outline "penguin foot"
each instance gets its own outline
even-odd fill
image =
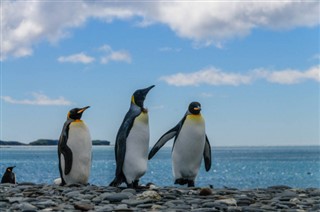
[[[195,185],[194,180],[188,180],[188,187],[194,187]]]
[[[133,183],[133,188],[138,188],[139,186],[139,180],[135,180]]]
[[[58,179],[55,179],[53,183],[56,185],[60,185],[60,187],[62,183],[62,179],[60,178],[56,178]]]
[[[178,178],[180,179],[176,179],[174,183],[175,184],[183,185],[188,184],[188,187],[194,187],[195,183],[194,184],[194,180],[185,179],[183,178]]]
[[[187,179],[179,178],[180,179],[176,179],[174,183],[175,184],[184,185],[188,183],[188,180]]]
[[[120,176],[120,178],[117,178],[117,177],[108,185],[114,187],[118,187],[122,184],[123,180]]]
[[[139,180],[136,180],[131,183],[127,183],[127,187],[129,188],[138,189],[142,187],[140,186],[139,185]]]
[[[114,180],[108,185],[113,187],[117,187],[122,183],[115,181],[117,180]]]

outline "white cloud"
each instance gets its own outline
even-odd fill
[[[97,49],[105,54],[99,59],[102,64],[106,64],[110,62],[110,61],[123,62],[131,63],[131,57],[130,53],[124,50],[115,51],[108,45],[104,45]],[[68,62],[73,63],[81,63],[88,64],[94,62],[96,59],[81,52],[82,53],[79,53],[67,56],[62,56],[57,59],[59,62],[64,63]]]
[[[314,66],[305,71],[293,70],[291,69],[279,71],[271,71],[260,69],[261,70],[257,70],[253,71],[257,74],[256,76],[261,78],[265,78],[268,82],[282,84],[295,84],[300,83],[307,80],[312,80],[320,82],[320,66]]]
[[[125,51],[119,51],[115,52],[112,52],[112,53],[101,58],[101,62],[102,64],[106,64],[111,61],[122,62],[132,63],[131,62],[131,57],[129,53]]]
[[[179,48],[175,48],[166,46],[164,47],[159,48],[159,51],[164,52],[179,52],[183,49]]]
[[[124,62],[131,63],[132,60],[131,57],[130,53],[124,50],[115,51],[108,45],[104,45],[98,49],[106,53],[106,55],[100,58],[102,59],[100,60],[102,64],[106,64],[110,62],[111,61],[120,62]]]
[[[61,39],[71,36],[71,30],[84,25],[88,19],[97,19],[107,23],[111,22],[115,19],[130,20],[137,21],[133,17],[141,18],[140,24],[135,24],[141,26],[148,27],[153,24],[160,23],[169,26],[171,30],[181,37],[190,39],[196,43],[200,43],[203,45],[215,45],[221,47],[226,40],[238,37],[247,36],[254,28],[262,28],[276,30],[289,29],[299,27],[312,27],[319,24],[319,2],[315,1],[310,1],[306,2],[300,1],[226,1],[203,2],[193,1],[155,1],[151,3],[143,1],[137,2],[83,1],[3,1],[1,5],[1,10],[2,54],[0,59],[4,59],[11,56],[18,57],[22,57],[32,55],[34,45],[40,42],[47,41],[52,43],[57,42]]]
[[[236,73],[227,73],[213,67],[209,67],[211,68],[204,69],[196,72],[190,73],[179,73],[169,76],[164,76],[159,79],[162,80],[166,82],[171,85],[180,86],[196,86],[201,84],[216,85],[232,85],[234,86],[242,84],[247,84],[251,82],[251,78],[252,77],[243,75]]]
[[[209,98],[213,97],[213,94],[211,93],[203,92],[199,95],[203,98]]]
[[[95,60],[94,58],[86,55],[87,54],[81,53],[77,53],[79,54],[75,54],[67,56],[62,56],[58,58],[58,61],[62,63],[68,62],[75,63],[82,63],[86,64],[91,63]]]
[[[244,84],[249,84],[259,79],[263,79],[271,83],[284,84],[295,84],[303,82],[309,80],[320,82],[320,66],[314,66],[305,71],[293,70],[286,70],[272,71],[265,69],[258,69],[248,72],[244,74],[224,72],[216,68],[212,67],[191,73],[179,73],[167,76],[160,77],[160,80],[165,81],[167,84],[177,86],[197,86],[202,84],[215,85],[215,86],[222,85],[227,85],[236,86]]]
[[[9,96],[1,96],[1,99],[6,102],[9,103],[14,104],[33,105],[50,106],[54,106],[52,105],[59,106],[70,105],[73,103],[68,100],[67,101],[64,97],[60,97],[56,99],[52,99],[45,95],[41,93],[32,93],[33,99],[28,99],[18,100],[13,98]]]
[[[150,108],[153,110],[161,110],[165,108],[165,106],[163,105],[155,105]]]
[[[318,60],[319,62],[320,58],[320,54],[319,53],[314,55],[313,55],[311,59],[312,60]]]
[[[97,2],[89,2],[78,0],[80,1],[66,1],[62,2],[48,1],[3,1],[1,4],[1,30],[3,37],[3,41],[2,54],[0,59],[3,60],[10,56],[19,57],[32,55],[33,50],[33,46],[38,43],[44,41],[48,41],[51,43],[55,43],[62,39],[71,36],[71,29],[83,26],[89,18],[95,18],[106,22],[110,22],[114,19],[126,19],[133,16],[133,11],[129,10],[124,7],[120,7],[113,3],[101,4]]]
[[[168,25],[178,36],[191,39],[197,43],[204,45],[217,45],[221,47],[222,43],[231,38],[247,36],[254,28],[281,29],[289,29],[302,26],[312,27],[319,24],[319,2],[277,1],[268,1],[264,2],[254,1],[218,1],[210,2],[206,1],[201,3],[197,1],[173,1],[171,2],[161,2],[157,7],[145,12],[145,18]]]

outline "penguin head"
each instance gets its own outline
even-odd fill
[[[144,101],[146,97],[146,96],[150,90],[154,87],[156,86],[154,85],[151,86],[143,89],[136,90],[133,94],[132,96],[131,103],[132,103],[140,107],[141,108],[143,108]]]
[[[6,169],[6,172],[12,172],[13,168],[15,168],[15,166],[11,167],[7,167]]]
[[[72,119],[77,120],[81,119],[83,112],[91,106],[85,106],[87,107],[79,108],[75,108],[69,111],[68,116],[68,118]]]
[[[200,114],[201,108],[201,104],[198,102],[192,102],[189,104],[188,111],[192,114],[196,115]]]

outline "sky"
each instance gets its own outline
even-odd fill
[[[206,122],[206,132],[212,146],[255,146],[320,145],[319,125],[320,41],[320,1],[123,1],[17,1],[2,0],[1,5],[1,49],[0,140],[28,142],[42,138],[58,139],[68,111],[76,107],[92,106],[83,115],[83,119],[90,129],[92,139],[108,140],[114,143],[118,129],[129,107],[132,94],[137,89],[155,85],[146,98],[145,105],[149,109],[150,147],[167,131],[176,125],[184,115],[190,102],[199,101],[202,106],[202,114]]]

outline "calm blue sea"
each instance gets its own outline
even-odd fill
[[[213,164],[210,172],[205,172],[203,163],[196,181],[196,186],[205,186],[212,185],[216,188],[226,187],[234,187],[242,189],[249,188],[266,187],[274,185],[285,185],[302,188],[313,187],[320,188],[320,146],[308,146],[304,147],[212,147]],[[52,183],[54,179],[59,177],[57,153],[56,147],[50,146],[48,147],[20,147],[0,148],[0,169],[2,174],[7,166],[17,166],[14,170],[16,174],[18,182]],[[113,178],[115,169],[114,150],[112,146],[95,146],[93,149],[93,157],[92,168],[89,183],[97,185],[108,185]],[[153,159],[149,161],[147,173],[139,180],[143,184],[150,182],[160,186],[173,186],[171,158],[171,147],[166,147],[161,149]]]

